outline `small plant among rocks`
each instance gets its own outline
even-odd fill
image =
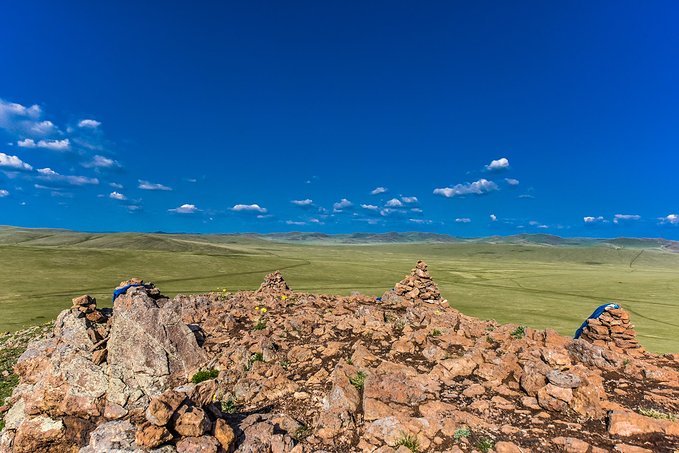
[[[302,441],[312,434],[312,431],[310,427],[306,425],[302,424],[295,430],[293,434],[293,438],[298,441]]]
[[[257,331],[258,330],[263,330],[266,328],[267,324],[267,320],[261,317],[260,317],[254,325],[253,328],[253,330]]]
[[[526,327],[524,326],[518,326],[511,334],[512,337],[516,339],[520,339],[524,337],[526,333]]]
[[[656,419],[663,420],[676,421],[677,417],[675,414],[662,412],[655,409],[649,408],[639,408],[638,413],[642,415]]]
[[[349,378],[350,382],[353,386],[359,390],[362,390],[364,387],[365,380],[367,376],[363,371],[358,371],[356,375],[355,375]]]
[[[442,335],[442,334],[441,330],[437,329],[433,329],[431,333],[432,338],[433,337],[437,337]]]
[[[471,430],[467,427],[463,427],[465,428],[458,428],[454,433],[454,439],[457,441],[461,440],[461,439],[469,437],[471,434]]]
[[[191,381],[192,383],[197,384],[204,381],[217,378],[219,374],[219,371],[215,369],[205,370],[199,371],[192,376]]]
[[[224,400],[221,404],[221,411],[228,414],[232,414],[236,412],[237,412],[238,405],[235,400],[231,397],[225,401]]]
[[[252,370],[251,369],[255,362],[264,362],[263,354],[260,352],[256,352],[258,353],[253,353],[249,359],[246,368],[245,366],[246,371]]]
[[[402,433],[401,438],[397,441],[396,446],[403,446],[412,452],[415,453],[419,452],[419,442],[416,436],[408,434]]]
[[[476,448],[483,453],[487,453],[491,451],[494,447],[494,443],[492,439],[486,437],[482,437],[484,438],[479,439],[476,444]]]
[[[405,327],[405,323],[401,318],[397,319],[393,322],[393,330],[397,335],[401,335],[402,334]]]

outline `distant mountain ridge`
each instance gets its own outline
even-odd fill
[[[621,237],[615,238],[563,237],[547,234],[521,234],[505,236],[493,236],[474,238],[468,238],[438,233],[416,232],[404,232],[331,234],[316,232],[244,233],[170,233],[161,231],[150,233],[119,232],[97,233],[79,232],[70,230],[49,228],[37,229],[8,226],[0,226],[0,245],[22,244],[39,246],[76,244],[95,241],[116,242],[143,241],[154,242],[161,241],[165,238],[197,239],[204,241],[213,238],[222,241],[228,238],[239,239],[262,240],[274,242],[347,245],[426,243],[458,243],[511,244],[560,247],[565,246],[575,247],[598,246],[617,248],[660,249],[679,253],[679,242],[661,238],[635,238]]]

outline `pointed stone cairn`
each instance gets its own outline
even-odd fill
[[[410,302],[416,302],[421,301],[433,304],[447,305],[447,300],[442,298],[438,287],[431,277],[428,271],[428,267],[425,262],[420,260],[407,276],[400,282],[395,285],[394,290],[396,294]]]
[[[92,344],[90,349],[92,352],[92,360],[97,366],[106,361],[107,357],[106,343],[108,339],[109,331],[108,317],[103,314],[101,310],[97,309],[96,299],[88,295],[84,295],[72,299],[73,306],[71,308],[72,313],[76,315],[76,317],[80,318],[84,317],[87,330],[87,334]]]
[[[583,330],[581,338],[589,342],[599,346],[603,346],[621,352],[644,352],[636,338],[636,332],[633,325],[630,322],[629,314],[621,308],[618,309],[612,308],[606,310],[599,318],[586,320],[588,324]]]
[[[279,270],[274,272],[269,274],[265,277],[264,281],[256,292],[259,293],[267,293],[274,294],[287,293],[291,291]]]

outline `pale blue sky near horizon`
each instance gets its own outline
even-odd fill
[[[629,236],[679,238],[679,5],[672,1],[472,2],[207,2],[54,2],[30,0],[5,4],[0,23],[0,224],[96,231],[235,232],[311,231],[344,232],[428,231],[463,236],[528,233],[602,237]]]

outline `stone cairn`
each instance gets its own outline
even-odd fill
[[[97,309],[96,299],[88,295],[83,295],[72,299],[73,305],[70,310],[79,318],[86,317],[87,334],[93,345],[89,348],[92,352],[92,360],[96,365],[100,365],[107,360],[107,353],[106,344],[108,340],[110,327],[108,322],[109,318],[102,310]]]
[[[631,351],[643,351],[636,338],[636,333],[633,326],[630,322],[629,314],[621,308],[617,309],[611,308],[605,311],[599,318],[586,320],[588,324],[583,330],[581,338],[596,345],[608,347],[614,350]]]
[[[257,293],[274,293],[272,294],[287,293],[291,291],[291,290],[285,281],[280,271],[276,271],[267,275],[257,291]]]
[[[428,303],[446,305],[448,300],[443,299],[437,285],[432,279],[428,271],[428,267],[425,262],[420,260],[407,276],[400,282],[395,285],[394,290],[397,295],[411,302],[423,301]]]

